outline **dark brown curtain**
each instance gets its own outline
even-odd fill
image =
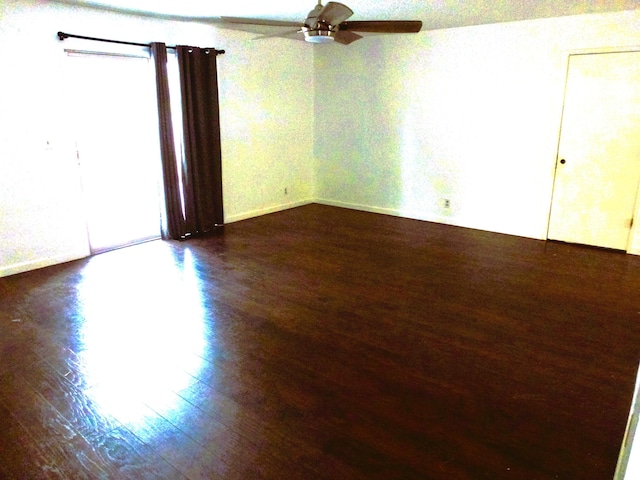
[[[182,203],[180,191],[180,182],[178,174],[170,103],[169,90],[166,47],[164,43],[151,43],[151,50],[155,65],[159,119],[160,140],[166,213],[162,227],[162,239],[178,239],[184,237],[184,220],[182,210]]]
[[[223,226],[223,208],[220,127],[216,51],[211,49],[203,49],[194,47],[180,46],[177,48],[181,87],[184,137],[183,182],[185,221],[185,235],[193,235],[221,230]]]

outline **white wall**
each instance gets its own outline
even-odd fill
[[[369,37],[347,47],[336,45],[316,50],[316,97],[315,150],[318,166],[318,195],[320,202],[542,239],[546,238],[568,54],[583,49],[640,45],[640,11],[578,16],[432,31],[406,36]],[[446,198],[451,202],[448,209],[443,205]]]
[[[252,34],[217,29],[208,25],[136,17],[32,0],[6,0],[0,3],[0,207],[0,276],[85,256],[89,253],[83,214],[79,178],[73,148],[73,133],[64,119],[68,111],[65,95],[65,49],[69,41],[59,42],[56,31],[139,42],[163,41],[169,44],[188,44],[226,49],[226,55],[218,57],[220,87],[225,216],[228,222],[310,201],[314,197],[313,134],[313,52],[303,42],[288,42],[286,49],[278,47],[278,42],[251,42]],[[93,49],[107,48],[105,44],[90,42]]]

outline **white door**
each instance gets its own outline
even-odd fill
[[[159,182],[161,169],[159,148],[157,110],[155,103],[155,93],[151,66],[147,58],[106,55],[82,55],[70,53],[68,58],[70,66],[69,91],[84,196],[88,235],[92,253],[99,252],[159,237],[161,227]]]
[[[623,250],[627,249],[640,176],[640,52],[574,55],[570,56],[568,75],[548,235],[550,239]]]

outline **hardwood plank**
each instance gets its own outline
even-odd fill
[[[18,371],[24,377],[31,387],[49,402],[70,424],[77,432],[90,442],[94,439],[118,427],[118,422],[108,411],[104,411],[99,405],[82,391],[73,386],[66,378],[60,375],[45,361],[41,360],[26,367],[21,367]]]
[[[0,376],[0,403],[3,403],[24,428],[37,442],[45,457],[53,460],[62,474],[71,479],[116,478],[108,465],[102,464],[95,454],[94,449],[52,405],[36,392],[18,375],[11,373]]]
[[[204,383],[195,384],[179,393],[182,397],[202,411],[202,416],[208,416],[225,425],[246,439],[259,443],[263,439],[269,440],[261,447],[267,456],[260,463],[266,467],[275,463],[279,466],[264,478],[276,478],[285,464],[293,469],[288,478],[307,478],[322,477],[347,479],[354,478],[361,478],[355,471],[325,454],[323,445],[332,437],[331,431],[336,427],[322,415],[322,405],[312,392],[298,390],[289,377],[288,385],[282,385],[281,394],[269,395],[266,403],[255,408],[240,404]],[[276,389],[280,386],[274,383]]]
[[[0,448],[0,461],[9,478],[57,479],[63,479],[67,478],[53,461],[47,458],[44,452],[37,445],[6,407],[0,403]]]
[[[181,479],[186,478],[179,471],[124,427],[119,427],[91,441],[103,463],[107,464],[117,471],[120,476],[131,479]]]
[[[226,470],[220,459],[210,460],[204,460],[212,455],[205,447],[196,442],[179,428],[150,408],[145,406],[138,420],[127,425],[128,429],[136,436],[159,455],[182,472],[190,479],[211,479],[224,478]]]

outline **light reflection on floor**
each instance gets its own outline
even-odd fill
[[[173,252],[160,241],[155,249],[146,245],[144,250],[132,248],[95,256],[83,271],[83,279],[78,288],[78,295],[84,320],[82,327],[83,350],[80,354],[85,384],[91,387],[85,393],[104,411],[129,426],[141,421],[148,410],[144,405],[145,400],[153,399],[169,409],[176,408],[174,393],[192,384],[203,363],[201,356],[206,346],[205,310],[192,255],[188,250]],[[130,268],[125,272],[111,265],[121,266],[123,262],[109,262],[110,255],[131,255]]]

